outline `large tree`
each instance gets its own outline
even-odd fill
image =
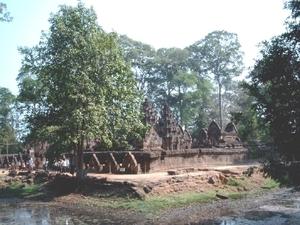
[[[156,101],[159,105],[164,105],[165,101],[172,107],[177,101],[177,97],[173,95],[177,85],[173,82],[174,77],[179,75],[179,73],[183,74],[187,74],[188,70],[186,61],[188,52],[185,50],[178,48],[162,48],[157,50],[157,55],[155,59],[154,73],[153,73],[156,79],[153,85],[152,89],[155,93],[155,97]]]
[[[237,34],[224,31],[215,31],[210,33],[203,38],[187,48],[190,53],[190,60],[191,66],[194,71],[197,71],[199,76],[208,76],[212,78],[216,83],[218,87],[219,110],[220,124],[221,128],[223,125],[222,94],[222,88],[231,82],[233,77],[241,75],[243,68],[243,53],[241,50],[241,46],[239,42]]]
[[[248,90],[242,87],[244,81],[239,81],[237,82],[233,82],[230,91],[225,91],[225,96],[226,102],[229,106],[226,108],[230,110],[229,111],[230,120],[235,123],[238,129],[239,136],[243,142],[252,142],[255,140],[260,140],[266,142],[270,141],[268,126],[262,119],[261,117],[257,115],[256,110],[252,106],[253,103],[255,103],[255,98],[249,95]]]
[[[269,41],[264,41],[261,45],[261,57],[255,61],[255,65],[249,76],[250,82],[244,84],[256,101],[254,105],[258,115],[270,126],[270,132],[276,147],[275,149],[278,157],[274,155],[266,160],[265,166],[266,172],[272,176],[283,181],[288,181],[294,184],[300,184],[299,164],[300,158],[300,100],[300,62],[299,58],[300,46],[299,16],[300,6],[299,0],[295,1],[290,1],[286,2],[286,7],[292,10],[291,16],[287,23],[287,32],[279,36],[273,38]]]
[[[38,45],[31,48],[20,48],[19,50],[23,57],[22,65],[18,79],[20,90],[19,98],[22,102],[23,107],[26,111],[25,118],[28,123],[29,132],[36,134],[39,139],[44,138],[54,145],[65,147],[65,151],[72,149],[75,155],[77,171],[77,178],[81,179],[83,175],[83,155],[86,139],[96,137],[100,139],[101,145],[109,148],[123,146],[127,143],[128,139],[139,136],[139,132],[143,127],[140,118],[141,95],[135,88],[136,82],[129,66],[122,57],[117,34],[104,32],[97,22],[97,17],[93,8],[87,8],[80,1],[76,7],[62,5],[57,13],[50,15],[50,32],[44,32]]]
[[[18,150],[17,132],[16,129],[17,124],[16,121],[16,117],[14,113],[15,111],[15,97],[9,90],[9,89],[2,87],[0,87],[0,154],[3,153],[16,153]]]
[[[134,40],[122,34],[119,38],[119,42],[122,49],[125,60],[131,64],[132,70],[137,81],[137,86],[138,90],[142,91],[144,95],[149,99],[152,100],[153,92],[153,87],[156,82],[156,78],[153,73],[154,71],[156,53],[155,49],[151,46],[147,44]]]
[[[119,41],[121,45],[125,59],[130,62],[136,78],[137,80],[138,88],[143,91],[144,95],[153,103],[154,107],[161,107],[167,101],[169,105],[172,109],[177,120],[182,125],[186,125],[194,131],[198,130],[196,126],[200,125],[200,129],[209,122],[209,118],[213,118],[216,116],[209,117],[211,105],[210,97],[213,87],[210,81],[198,76],[191,68],[188,62],[188,57],[189,55],[187,49],[171,48],[170,49],[164,48],[160,49],[156,52],[154,48],[149,45],[131,39],[126,36],[120,36]]]

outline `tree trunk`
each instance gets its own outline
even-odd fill
[[[78,150],[77,154],[75,158],[76,164],[76,178],[80,181],[83,177],[83,151],[78,149]]]
[[[221,88],[222,86],[220,82],[218,82],[219,88],[219,106],[220,120],[220,126],[222,130],[223,121],[222,112],[223,111],[222,108],[222,103]]]
[[[6,140],[6,154],[8,154],[8,140]]]
[[[79,140],[77,145],[76,148],[75,160],[76,164],[76,177],[78,181],[81,181],[84,175],[83,166],[83,157],[84,147],[83,142],[84,144],[84,139],[82,136],[81,140]]]

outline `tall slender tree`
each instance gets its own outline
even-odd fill
[[[14,153],[18,151],[18,146],[16,126],[15,125],[16,119],[14,113],[15,100],[15,96],[9,91],[9,89],[2,87],[0,87],[0,147],[1,151],[0,152],[8,154],[9,153]]]
[[[215,31],[210,33],[204,38],[196,42],[192,45],[187,48],[190,52],[190,59],[193,70],[198,72],[198,76],[208,76],[213,78],[216,83],[218,87],[219,110],[220,126],[223,126],[222,94],[222,88],[227,84],[231,82],[233,77],[241,75],[244,67],[243,64],[243,53],[241,50],[241,46],[239,42],[237,34],[224,31]]]

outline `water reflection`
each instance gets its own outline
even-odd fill
[[[148,220],[143,216],[135,215],[131,212],[124,212],[120,211],[116,214],[115,210],[100,210],[94,209],[86,206],[75,205],[72,207],[69,205],[64,207],[62,202],[56,205],[56,203],[24,202],[15,203],[14,200],[8,199],[4,200],[0,198],[0,225],[12,225],[10,224],[19,225],[76,225],[121,224],[140,224],[139,221],[144,221]],[[10,202],[14,202],[13,204]]]
[[[58,210],[45,205],[36,205],[32,206],[29,204],[24,205],[14,204],[8,204],[0,203],[0,224],[13,224],[34,225],[32,224],[41,225],[63,224],[67,224],[69,225],[74,224],[72,221],[70,216],[66,215],[60,215],[55,212]],[[85,223],[80,223],[83,224]]]
[[[38,225],[69,225],[78,224],[82,225],[89,224],[161,224],[159,220],[155,223],[142,215],[133,214],[129,215],[126,211],[125,214],[112,212],[95,211],[97,213],[86,215],[87,211],[81,212],[81,210],[77,211],[73,211],[68,208],[57,206],[36,203],[32,204],[29,202],[16,203],[11,200],[0,201],[0,224],[3,225],[9,224]],[[195,223],[191,224],[214,225],[261,225],[300,224],[300,193],[295,194],[297,195],[292,194],[289,196],[275,196],[275,198],[268,199],[263,205],[252,210],[240,212],[235,212],[227,210],[226,207],[221,211],[221,215],[216,215],[216,218],[220,218],[220,220],[206,221],[196,221],[202,216],[194,214]],[[184,211],[176,210],[172,216],[175,220],[180,218]],[[195,207],[190,209],[197,211]]]

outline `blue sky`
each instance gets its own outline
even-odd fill
[[[285,32],[284,21],[289,14],[288,10],[283,10],[283,0],[168,0],[82,0],[88,7],[93,6],[97,13],[99,25],[107,32],[114,31],[120,34],[125,34],[132,39],[152,45],[156,49],[164,47],[176,47],[183,48],[203,38],[209,33],[215,30],[224,30],[237,33],[245,55],[244,60],[247,67],[252,66],[258,52],[257,44],[262,41]],[[18,93],[16,78],[21,65],[22,56],[17,51],[18,46],[32,47],[38,44],[42,30],[48,30],[50,14],[58,11],[58,5],[64,4],[71,5],[76,5],[78,0],[0,0],[7,4],[8,10],[14,18],[11,23],[0,23],[0,87],[7,87],[14,94]]]

